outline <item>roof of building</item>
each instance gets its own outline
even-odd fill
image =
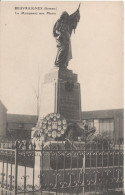
[[[1,100],[0,101],[0,108],[5,109],[3,110],[7,111],[7,109]]]
[[[93,119],[104,118],[108,118],[121,117],[122,118],[124,114],[124,109],[120,108],[122,109],[117,109],[103,110],[88,111],[83,111],[82,114],[82,119],[90,119],[91,117],[91,119],[95,118]]]
[[[10,123],[8,122],[13,123],[31,123],[35,124],[37,121],[37,116],[35,115],[27,115],[13,114],[7,114],[7,122]]]

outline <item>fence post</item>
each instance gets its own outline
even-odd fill
[[[85,155],[86,149],[86,145],[84,146],[84,150],[83,163],[83,168],[82,166],[83,170],[82,169],[83,172],[83,186],[82,193],[85,194]],[[85,142],[85,144],[86,144],[86,143]]]
[[[15,188],[14,195],[17,195],[17,178],[18,164],[18,141],[16,141],[15,144]]]

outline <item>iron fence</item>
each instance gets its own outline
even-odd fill
[[[18,142],[14,145],[15,144],[7,144],[1,145],[0,152],[0,190],[1,195],[5,194],[14,195],[23,194],[21,195],[26,195],[30,194],[35,195],[45,195],[58,194],[62,195],[71,194],[73,195],[78,194],[80,195],[85,194],[98,194],[103,195],[114,194],[123,194],[123,144],[119,143],[109,142],[93,142],[89,143],[79,142],[57,141],[59,142],[54,141],[42,144],[40,149],[38,149],[37,145],[27,142],[24,144]]]

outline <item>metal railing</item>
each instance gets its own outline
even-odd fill
[[[42,144],[39,150],[36,145],[28,142],[22,145],[18,142],[10,148],[10,143],[9,145],[5,144],[3,148],[1,145],[0,152],[0,194],[18,195],[19,194],[25,195],[30,194],[35,195],[50,194],[73,194],[71,195],[80,194],[78,195],[87,194],[101,194],[99,195],[107,194],[105,195],[111,194],[115,195],[116,191],[123,192],[123,146],[121,143],[117,144],[108,141],[106,142],[93,142],[89,143],[79,142],[72,142],[63,141],[57,142],[49,142],[45,144]]]

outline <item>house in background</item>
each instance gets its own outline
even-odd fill
[[[28,115],[12,114],[7,114],[7,132],[8,136],[6,137],[10,137],[10,138],[15,140],[16,139],[30,139],[31,137],[31,129],[36,125],[37,121],[37,116],[35,115]]]
[[[7,126],[6,128],[7,122],[7,109],[4,105],[0,99],[0,137],[6,136],[6,132]]]
[[[112,109],[110,110],[104,110],[90,111],[86,111],[82,112],[82,120],[84,120],[92,127],[96,127],[96,131],[97,135],[99,133],[101,134],[106,133],[111,139],[120,140],[122,141],[123,140],[124,130],[124,110],[122,109]]]
[[[124,127],[123,125],[124,121],[124,110],[122,109],[112,109],[110,110],[106,110],[88,111],[82,112],[82,118],[83,122],[84,120],[92,127],[96,127],[96,134],[101,134],[105,133],[106,134],[112,139],[119,140],[123,141]],[[11,114],[7,114],[7,128],[9,133],[16,139],[24,139],[31,138],[31,129],[36,125],[37,121],[37,116],[35,115],[27,115]]]
[[[96,127],[96,134],[100,133],[101,134],[105,133],[112,139],[119,140],[123,141],[124,127],[124,109],[113,109],[109,110],[104,110],[90,111],[86,111],[82,112],[82,120],[87,122],[91,127]],[[36,127],[37,120],[37,116],[35,115],[29,115],[11,114],[7,114],[7,109],[1,101],[0,102],[0,137],[5,137],[8,139],[12,139],[16,140],[17,139],[30,139],[31,137],[31,130],[35,125]]]

